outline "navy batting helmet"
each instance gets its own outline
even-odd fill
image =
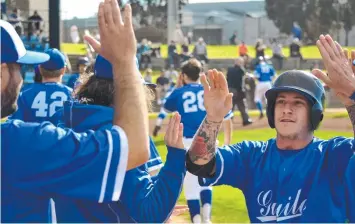
[[[88,58],[89,57],[79,57],[77,60],[77,66],[80,66],[78,65],[83,64],[87,66],[91,63],[90,62]]]
[[[265,95],[267,99],[267,115],[269,124],[271,128],[275,128],[274,117],[275,102],[277,97],[278,93],[283,92],[296,92],[301,94],[307,99],[311,106],[310,116],[311,126],[312,130],[316,130],[323,118],[323,114],[325,97],[325,91],[323,86],[319,79],[312,75],[306,72],[297,70],[293,70],[291,71],[287,71],[281,74],[275,81],[272,88],[267,91]]]

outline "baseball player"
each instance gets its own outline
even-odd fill
[[[81,83],[80,77],[84,74],[85,74],[87,68],[90,64],[88,57],[80,57],[77,59],[77,63],[76,65],[77,69],[77,73],[72,74],[70,75],[66,75],[63,80],[63,84],[64,83],[71,88],[74,89]]]
[[[265,94],[267,90],[271,88],[272,84],[272,80],[275,74],[275,70],[274,70],[273,66],[267,63],[264,57],[259,57],[259,64],[257,65],[254,73],[255,77],[258,81],[257,85],[256,85],[254,101],[256,104],[257,109],[261,112],[259,117],[261,120],[264,116],[262,102],[265,97]]]
[[[194,136],[206,114],[206,110],[204,106],[204,93],[203,88],[199,81],[201,70],[201,63],[195,59],[191,59],[182,65],[181,72],[178,82],[182,84],[180,88],[175,89],[165,101],[164,108],[169,111],[178,111],[181,116],[181,121],[184,126],[183,140],[185,148],[189,148],[191,145],[193,136]],[[197,177],[187,173],[184,183],[184,190],[192,222],[195,223],[206,222],[210,222],[212,195],[212,188],[208,186],[201,188],[198,183]],[[230,110],[225,119],[230,119],[233,115]],[[200,197],[202,204],[202,218],[200,214]]]
[[[95,50],[109,59],[114,65],[114,83],[118,86],[118,91],[114,93],[114,110],[115,118],[119,113],[120,119],[113,120],[114,125],[112,129],[76,133],[69,129],[57,128],[48,122],[40,123],[28,123],[18,120],[9,119],[1,125],[1,175],[2,179],[1,222],[39,222],[43,223],[49,221],[49,198],[60,195],[100,202],[119,201],[120,195],[126,171],[145,163],[149,155],[148,123],[147,119],[148,115],[141,85],[135,85],[140,79],[134,63],[136,45],[131,20],[131,7],[127,6],[125,16],[125,26],[119,21],[111,18],[120,18],[120,12],[116,1],[108,1],[100,4],[99,13],[99,22],[102,44],[95,43]],[[47,54],[27,51],[15,30],[8,22],[0,20],[1,40],[1,119],[9,116],[16,110],[18,93],[23,80],[20,74],[20,64],[39,64],[50,60]],[[131,88],[121,88],[117,83],[126,83]],[[126,96],[136,96],[128,102]],[[126,109],[121,109],[124,104]],[[121,73],[122,68],[125,72]]]
[[[63,107],[63,102],[71,99],[72,89],[60,83],[65,70],[65,57],[58,49],[50,49],[45,52],[51,57],[48,61],[40,65],[39,68],[42,78],[41,83],[35,83],[27,85],[25,89],[22,90],[17,101],[18,109],[11,117],[11,119],[18,119],[27,122],[39,122],[48,121],[54,114],[57,110]]]
[[[171,83],[169,88],[166,93],[163,100],[160,100],[162,105],[160,109],[160,111],[157,117],[156,124],[153,130],[153,136],[156,137],[161,128],[163,121],[166,117],[168,113],[166,112],[164,108],[164,103],[165,105],[166,100],[174,90],[176,88],[175,83]]]
[[[314,76],[305,72],[296,70],[284,72],[275,81],[272,88],[265,93],[268,101],[267,114],[270,127],[276,129],[277,137],[266,141],[246,141],[215,150],[215,144],[216,134],[223,119],[223,114],[230,109],[232,102],[223,74],[213,71],[209,72],[210,86],[204,76],[202,80],[205,90],[205,104],[207,111],[207,116],[196,135],[186,158],[187,168],[190,172],[200,177],[199,181],[202,186],[220,185],[225,184],[242,190],[245,196],[250,222],[344,222],[348,221],[353,222],[355,208],[347,201],[354,201],[354,198],[345,198],[349,196],[354,197],[354,189],[350,189],[351,194],[347,194],[350,185],[346,183],[346,168],[350,169],[350,159],[354,154],[354,138],[337,137],[327,140],[322,140],[315,137],[314,133],[323,118],[324,89],[319,78],[335,91],[346,108],[353,125],[355,121],[355,78],[349,62],[347,52],[343,53],[341,47],[328,36],[322,35],[317,43],[321,53],[328,75],[319,70],[313,70]],[[351,57],[355,58],[355,50]]]
[[[166,142],[168,150],[167,160],[165,165],[157,176],[148,175],[153,172],[162,167],[161,159],[152,140],[150,140],[150,158],[147,163],[135,169],[131,170],[126,174],[120,199],[118,203],[110,203],[105,205],[94,202],[88,202],[84,200],[74,200],[68,197],[57,197],[54,199],[56,207],[56,214],[58,222],[67,222],[84,223],[101,222],[105,223],[120,222],[126,223],[131,222],[136,222],[161,223],[166,221],[174,207],[180,194],[186,170],[183,162],[186,154],[182,141],[182,128],[181,133],[180,145],[176,145],[169,141]],[[88,129],[109,129],[112,127],[113,113],[113,97],[112,93],[114,92],[112,66],[106,59],[99,55],[96,59],[94,73],[78,89],[76,98],[80,103],[66,101],[64,109],[58,112],[62,118],[62,125],[69,127],[76,131],[80,131]],[[178,129],[180,117],[174,116],[169,126],[167,136],[174,134],[178,136],[178,132],[171,132],[177,127]]]

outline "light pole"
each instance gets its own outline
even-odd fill
[[[340,18],[340,13],[343,6],[348,3],[348,0],[338,0],[337,9],[337,41],[340,42],[340,31],[341,27]]]

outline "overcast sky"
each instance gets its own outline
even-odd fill
[[[97,11],[98,4],[103,0],[61,0],[62,19],[69,19],[74,17],[75,16],[79,18],[83,18],[93,16]],[[216,0],[189,0],[190,3],[211,2],[217,2]],[[221,0],[218,2],[229,2],[238,1],[239,0],[235,0]],[[240,0],[239,1],[249,1],[247,0]]]

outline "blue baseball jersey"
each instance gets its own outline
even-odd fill
[[[345,180],[346,186],[346,197],[345,195],[347,206],[347,216],[349,223],[355,223],[355,152],[354,154],[350,160],[346,173],[346,182]]]
[[[180,88],[174,90],[169,96],[166,100],[164,107],[167,110],[173,112],[178,111],[181,116],[181,121],[184,125],[183,137],[187,138],[193,138],[198,129],[206,115],[206,110],[204,106],[204,94],[203,85],[196,83],[191,84],[187,84]],[[230,118],[234,115],[231,110],[225,117],[225,119]]]
[[[38,122],[49,121],[56,111],[63,107],[63,102],[71,99],[72,89],[62,84],[52,82],[54,83],[35,83],[25,86],[20,93],[17,103],[18,105],[18,110],[9,118],[22,120],[28,122]]]
[[[355,207],[348,208],[345,198],[352,195],[346,194],[345,175],[350,158],[354,155],[354,138],[335,137],[329,140],[322,140],[315,138],[302,150],[282,150],[277,147],[275,138],[265,142],[247,141],[218,149],[216,157],[216,172],[214,177],[210,179],[199,178],[200,185],[204,186],[215,185],[228,185],[240,189],[244,194],[251,222],[343,222],[347,220],[349,208],[353,214]]]
[[[49,199],[59,195],[85,200],[99,202],[110,202],[119,200],[126,172],[128,153],[128,145],[127,138],[123,130],[116,126],[110,129],[77,133],[69,129],[58,128],[49,122],[37,123],[28,123],[18,120],[8,120],[1,124],[1,156],[2,198],[1,202],[2,222],[11,222],[24,223],[33,222],[44,223],[49,221]]]
[[[169,217],[178,199],[186,170],[185,169],[184,159],[186,154],[186,150],[177,149],[168,147],[168,155],[167,161],[159,173],[157,177],[153,179],[148,172],[155,170],[163,165],[160,157],[151,138],[150,140],[150,160],[141,166],[126,172],[124,184],[119,202],[111,203],[104,203],[90,202],[86,200],[79,200],[63,196],[59,196],[54,199],[56,211],[56,215],[58,222],[88,223],[97,222],[109,223],[116,222],[143,222],[162,223]],[[85,130],[89,128],[96,130],[99,129],[111,128],[114,113],[113,108],[96,105],[87,105],[69,101],[64,103],[64,109],[57,112],[56,116],[58,125],[72,128],[76,131]]]
[[[73,89],[74,89],[75,85],[75,84],[79,78],[81,76],[77,73],[73,74],[63,76],[63,83],[67,85],[69,87]]]
[[[271,82],[274,75],[275,75],[275,71],[272,65],[268,64],[264,62],[263,62],[256,66],[254,75],[255,75],[257,79],[261,82]]]

